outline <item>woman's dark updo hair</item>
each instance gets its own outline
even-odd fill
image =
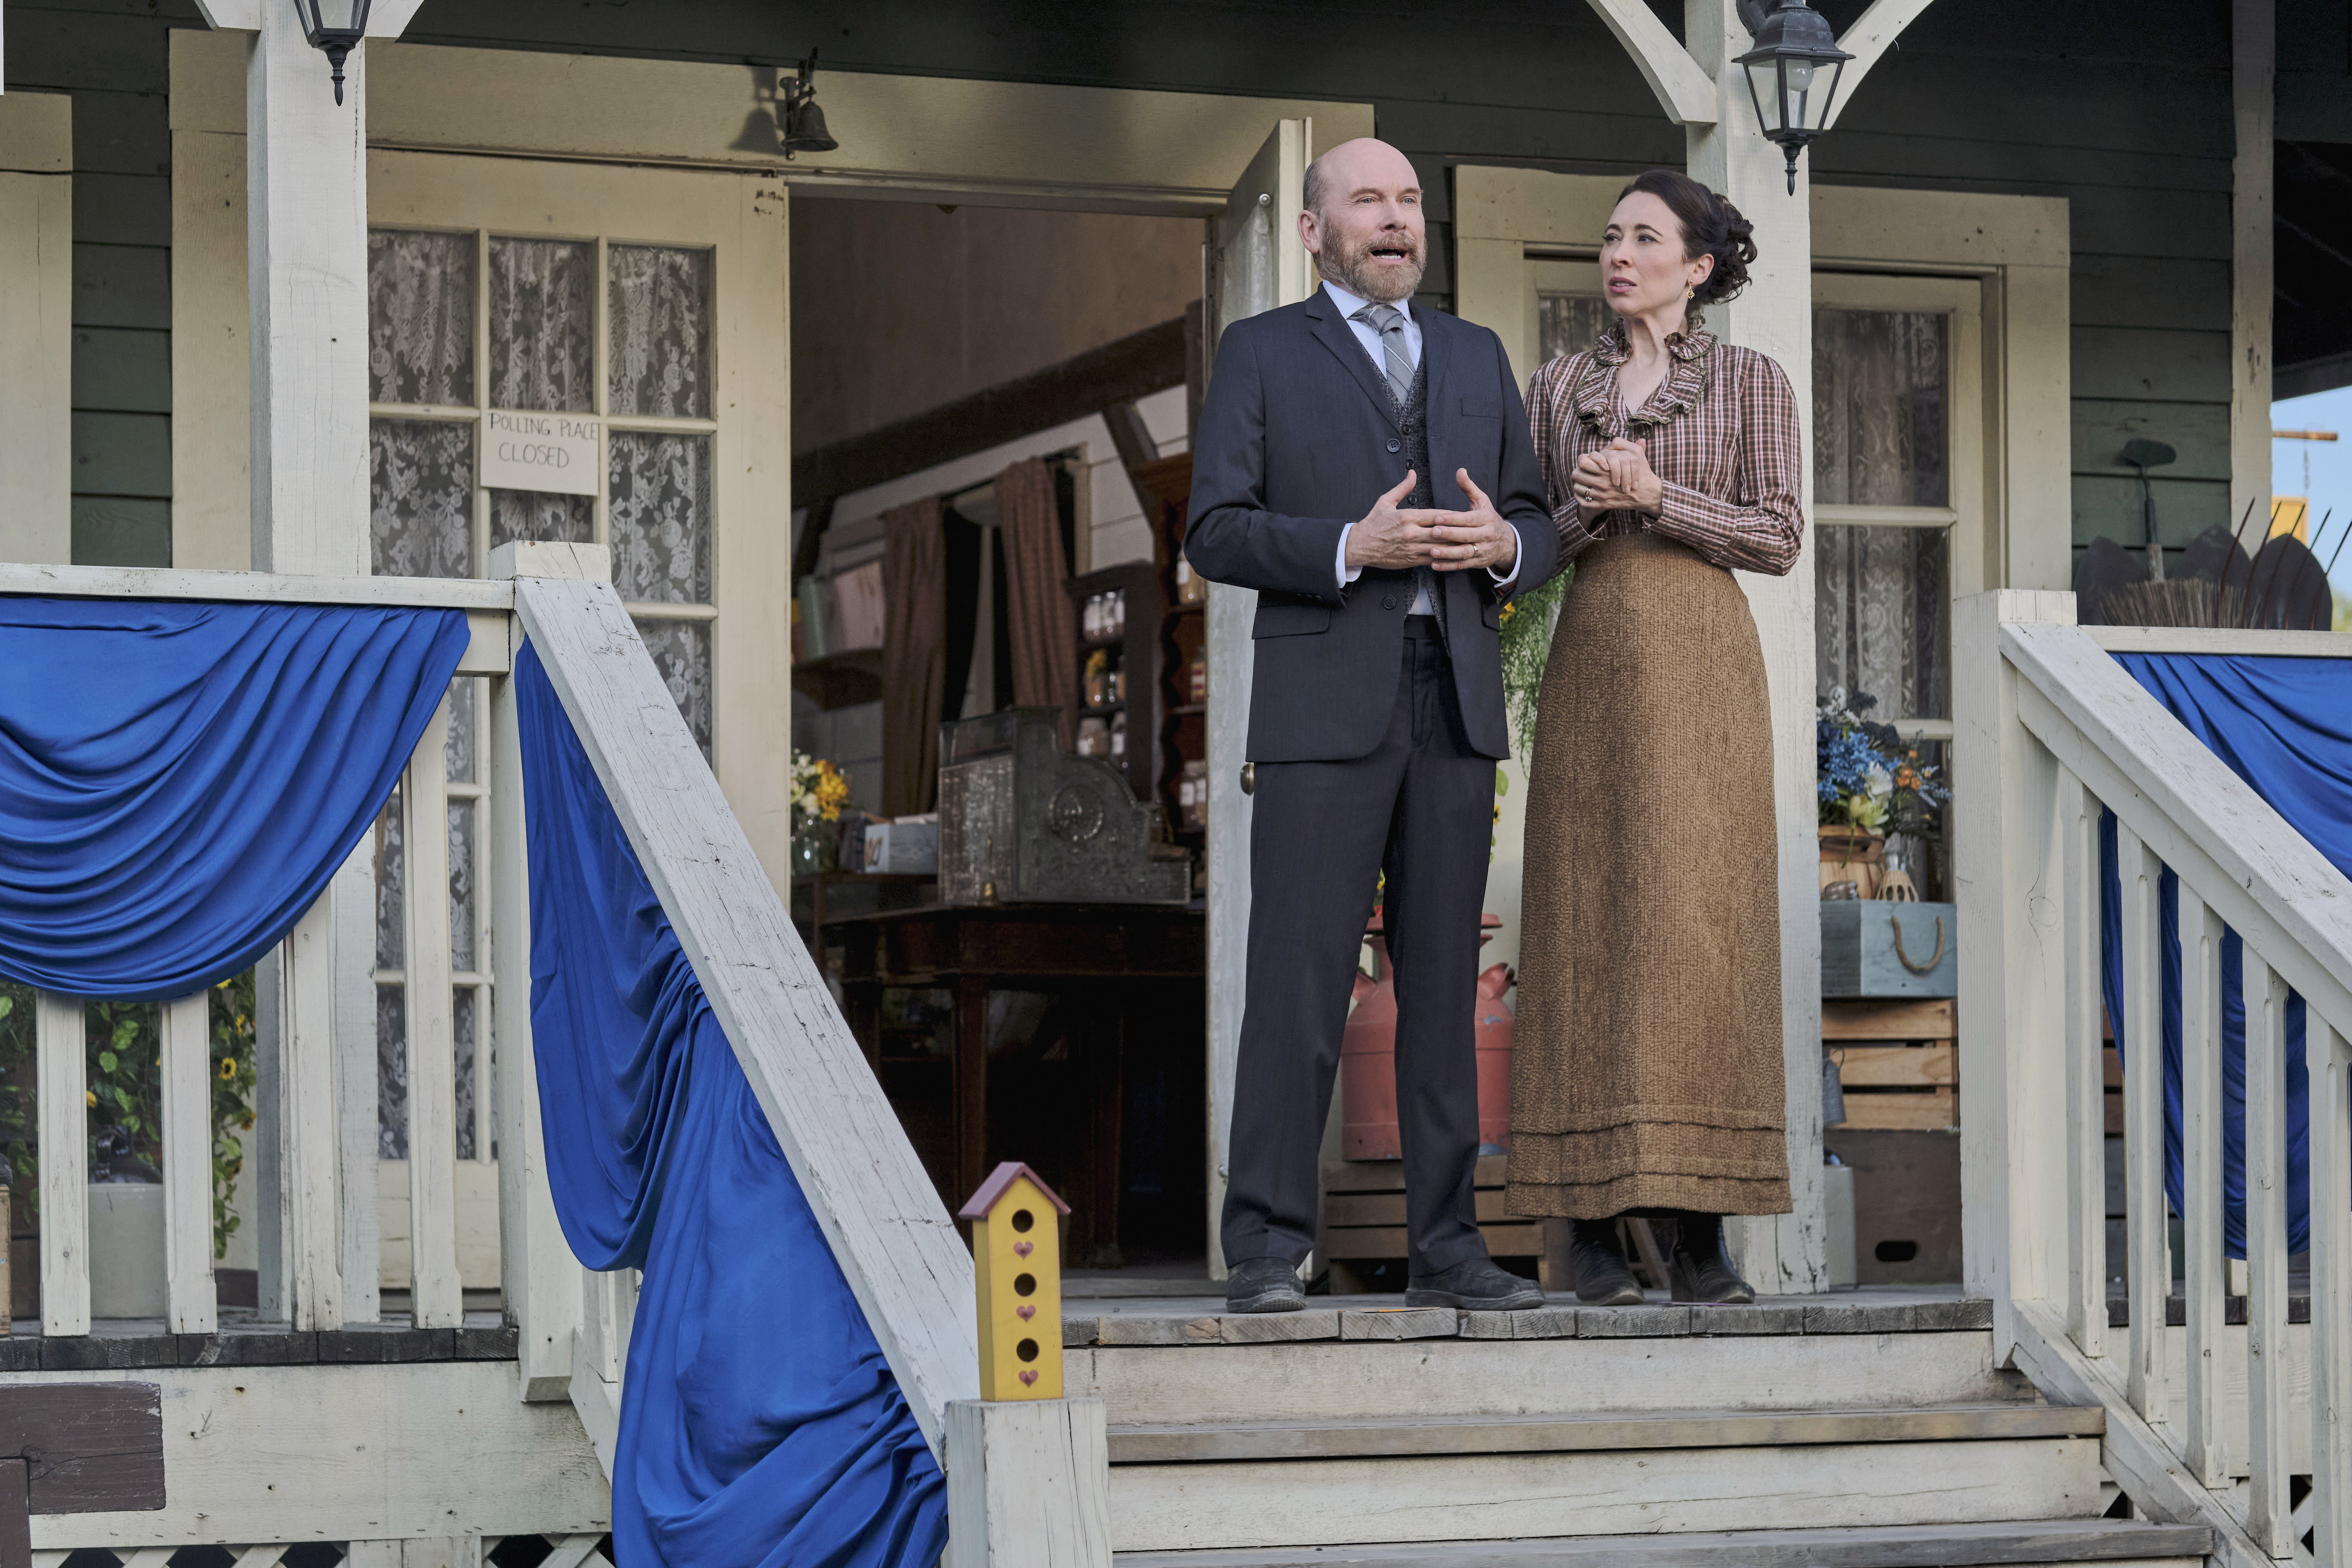
[[[1639,191],[1660,198],[1676,216],[1687,258],[1711,255],[1716,262],[1711,274],[1695,289],[1693,304],[1705,306],[1733,299],[1748,282],[1748,267],[1759,254],[1752,239],[1753,226],[1725,197],[1681,172],[1660,168],[1645,172],[1630,182],[1620,194],[1619,201]]]

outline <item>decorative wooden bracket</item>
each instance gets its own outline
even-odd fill
[[[1686,125],[1711,125],[1721,118],[1716,82],[1642,0],[1589,0],[1592,6],[1633,58],[1673,123]],[[1932,0],[1876,0],[1838,42],[1854,58],[1843,68],[1829,123],[1833,126],[1860,82],[1908,24],[1926,9]]]

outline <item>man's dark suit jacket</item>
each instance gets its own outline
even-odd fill
[[[1381,376],[1328,294],[1319,287],[1309,300],[1232,323],[1220,342],[1193,447],[1191,516],[1183,550],[1193,570],[1212,581],[1259,590],[1248,756],[1253,761],[1340,761],[1369,754],[1380,744],[1395,708],[1405,619],[1415,592],[1411,573],[1368,568],[1343,591],[1336,570],[1341,531],[1403,478],[1408,466],[1395,405]],[[1412,315],[1422,329],[1431,475],[1435,506],[1458,510],[1470,504],[1454,477],[1463,468],[1519,535],[1519,568],[1509,592],[1525,593],[1556,572],[1559,546],[1518,388],[1495,332],[1417,305]],[[1444,593],[1448,647],[1469,741],[1478,752],[1500,759],[1509,752],[1499,659],[1500,594],[1483,567],[1434,574]]]

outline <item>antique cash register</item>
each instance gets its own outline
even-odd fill
[[[1103,761],[1070,755],[1057,745],[1057,710],[1031,706],[941,724],[939,801],[939,898],[947,905],[1030,903],[1185,904],[1190,897],[1192,868],[1188,851],[1161,840],[1160,813],[1135,799],[1122,775]]]

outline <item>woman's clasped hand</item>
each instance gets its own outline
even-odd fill
[[[1572,479],[1573,494],[1585,521],[1590,523],[1606,512],[1630,510],[1654,516],[1662,503],[1662,483],[1650,466],[1645,449],[1639,442],[1618,437],[1605,447],[1588,452],[1579,459]]]

